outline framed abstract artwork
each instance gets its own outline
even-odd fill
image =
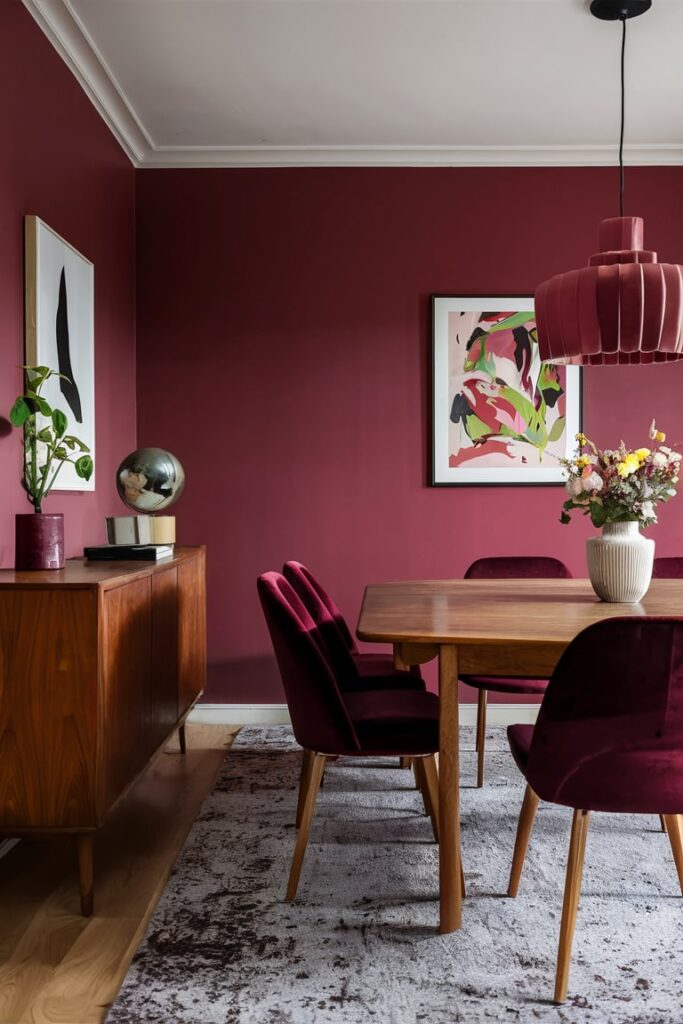
[[[433,422],[432,485],[562,485],[567,478],[559,460],[574,453],[576,433],[581,429],[581,368],[558,366],[540,361],[532,299],[528,297],[467,297],[433,296]]]
[[[61,409],[68,418],[68,431],[77,435],[89,448],[95,458],[94,302],[94,265],[36,216],[25,216],[25,349],[27,365],[42,365],[58,371],[62,376],[49,379],[41,393],[51,407]],[[65,463],[61,470],[55,491],[91,491],[95,489],[95,472],[88,481],[77,477],[73,464]]]

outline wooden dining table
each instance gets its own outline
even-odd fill
[[[460,882],[459,757],[458,678],[464,674],[549,678],[564,650],[576,635],[593,623],[610,617],[648,615],[683,615],[683,580],[653,580],[645,597],[637,604],[602,603],[596,596],[588,580],[573,579],[565,580],[428,580],[372,584],[366,588],[356,633],[360,640],[393,644],[396,667],[407,667],[438,659],[439,716],[439,856],[440,932],[449,933],[461,927],[462,895]]]

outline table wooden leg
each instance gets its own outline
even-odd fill
[[[449,933],[461,927],[462,896],[461,879],[459,802],[460,773],[459,768],[459,728],[457,647],[443,644],[439,649],[439,700],[440,706],[439,769],[439,819],[440,933]]]

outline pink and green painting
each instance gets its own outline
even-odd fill
[[[580,380],[578,368],[543,363],[538,355],[537,332],[532,299],[465,299],[434,297],[434,483],[562,483],[566,477],[559,461],[572,453],[580,423]]]

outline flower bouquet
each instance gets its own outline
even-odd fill
[[[657,429],[653,420],[649,433],[654,448],[628,449],[623,442],[614,450],[601,450],[582,433],[577,434],[578,452],[572,459],[561,460],[568,474],[567,487],[569,497],[564,503],[560,518],[562,523],[569,523],[574,509],[589,516],[594,526],[602,528],[602,537],[588,539],[587,546],[589,576],[594,589],[602,600],[631,603],[639,601],[649,587],[654,555],[654,541],[641,536],[638,529],[657,523],[656,506],[675,496],[681,465],[681,454],[664,444],[667,435]]]
[[[664,445],[667,436],[657,429],[653,419],[649,434],[651,440],[658,443],[653,449],[645,447],[630,451],[622,442],[616,450],[600,450],[582,433],[577,434],[578,452],[574,458],[561,460],[568,473],[567,490],[570,496],[563,506],[560,522],[569,524],[571,510],[579,510],[585,515],[589,515],[594,526],[601,527],[608,523],[637,522],[642,528],[657,523],[656,504],[667,501],[675,495],[680,470],[681,454]]]

